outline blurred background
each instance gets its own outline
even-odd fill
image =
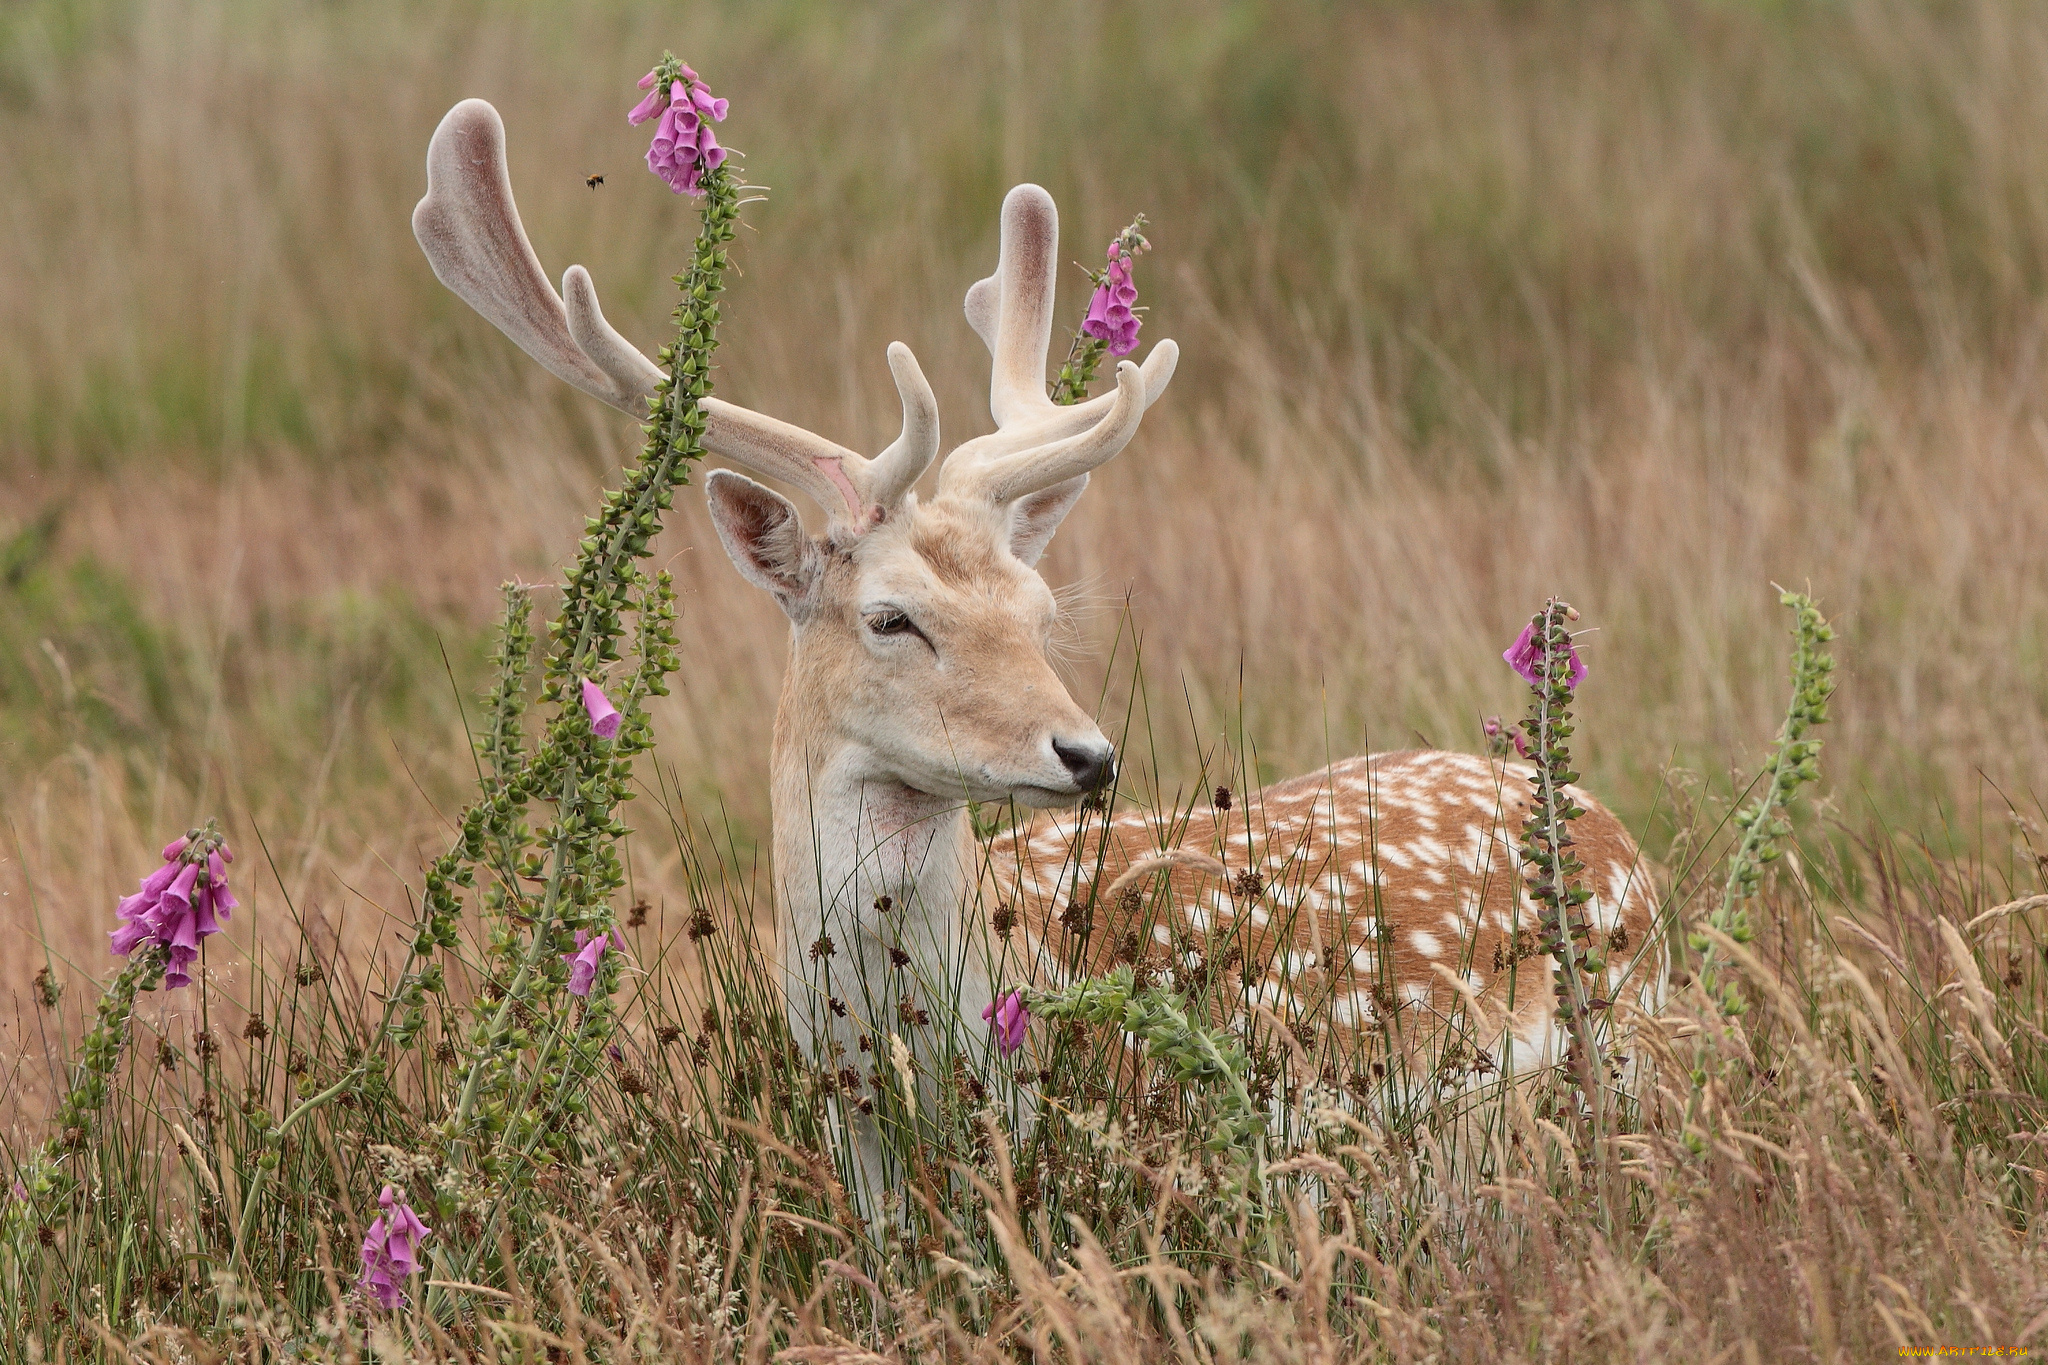
[[[24,986],[47,959],[59,981],[102,972],[112,908],[168,837],[217,812],[243,854],[237,941],[292,930],[284,895],[322,930],[389,945],[422,861],[441,852],[474,770],[465,738],[503,579],[553,582],[601,488],[638,447],[633,425],[548,376],[438,284],[409,233],[429,133],[453,101],[480,95],[503,112],[521,213],[548,274],[587,264],[613,323],[651,353],[696,216],[644,170],[634,82],[669,47],[733,104],[721,134],[768,197],[747,209],[716,378],[721,395],[873,451],[899,422],[883,347],[908,341],[939,391],[948,443],[988,430],[985,355],[960,316],[963,289],[992,266],[1003,190],[1031,178],[1058,198],[1065,259],[1095,263],[1114,230],[1142,210],[1155,248],[1137,270],[1147,343],[1174,336],[1185,356],[1170,392],[1055,540],[1044,571],[1073,595],[1069,674],[1164,795],[1195,790],[1219,743],[1271,779],[1369,748],[1478,747],[1484,715],[1520,712],[1526,694],[1498,656],[1548,593],[1577,603],[1590,634],[1577,749],[1588,783],[1660,848],[1674,767],[1717,789],[1761,759],[1783,709],[1789,642],[1772,583],[1813,591],[1841,628],[1842,683],[1822,762],[1839,828],[1906,828],[1954,856],[2006,859],[2048,776],[2048,6],[1984,2],[1386,3],[630,4],[13,0],[0,15],[0,920],[15,946],[0,964],[0,1030],[38,1029]],[[765,757],[786,636],[779,612],[733,573],[688,493],[657,553],[684,587],[683,674],[659,716],[663,772],[749,867],[766,823]],[[636,881],[668,916],[688,914],[672,840],[636,849]],[[1078,323],[1087,283],[1068,269],[1058,317]]]

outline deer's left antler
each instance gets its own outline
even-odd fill
[[[640,419],[663,372],[605,321],[590,274],[578,264],[565,271],[561,296],[552,289],[520,222],[507,172],[504,125],[492,105],[470,98],[455,105],[436,128],[427,153],[428,191],[413,213],[414,232],[439,279],[558,378]],[[858,531],[884,520],[936,456],[939,438],[937,403],[912,353],[900,343],[892,343],[887,354],[905,411],[900,437],[872,460],[803,429],[714,398],[703,399],[705,448],[759,473],[795,485]]]
[[[660,370],[605,322],[587,271],[572,265],[563,278],[568,307],[549,283],[521,225],[506,168],[504,127],[495,109],[485,101],[470,98],[455,105],[436,128],[427,153],[428,191],[413,211],[413,229],[439,280],[556,376],[626,413],[645,418],[645,399],[662,376]]]

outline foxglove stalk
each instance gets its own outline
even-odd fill
[[[1131,274],[1135,258],[1150,248],[1141,231],[1145,219],[1142,213],[1116,235],[1107,248],[1105,269],[1086,272],[1094,288],[1080,329],[1075,333],[1068,357],[1048,390],[1053,403],[1065,405],[1084,400],[1104,354],[1123,357],[1135,349],[1141,322],[1135,311],[1137,293]]]
[[[1082,326],[1083,333],[1105,342],[1110,355],[1120,357],[1127,355],[1136,348],[1141,321],[1132,310],[1138,294],[1131,278],[1131,260],[1121,252],[1120,243],[1112,242],[1108,252],[1108,264],[1091,298],[1090,305]]]

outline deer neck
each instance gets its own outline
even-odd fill
[[[833,939],[833,993],[849,999],[858,991],[856,966],[874,993],[903,978],[890,961],[891,947],[911,955],[910,975],[928,983],[922,995],[926,1004],[957,987],[962,1010],[979,1010],[989,994],[976,936],[967,932],[977,861],[970,822],[960,800],[917,791],[890,777],[866,747],[837,732],[821,699],[807,695],[794,660],[778,709],[771,760],[771,793],[775,883],[789,984],[794,991],[822,990],[820,964],[811,951],[824,936]]]

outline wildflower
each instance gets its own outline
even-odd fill
[[[1141,321],[1131,309],[1138,295],[1131,279],[1132,254],[1124,250],[1124,240],[1122,236],[1108,248],[1108,266],[1099,279],[1082,326],[1083,334],[1105,341],[1110,354],[1121,357],[1135,349]]]
[[[728,101],[711,96],[694,70],[669,58],[639,81],[640,88],[649,92],[628,114],[629,123],[637,126],[659,116],[647,156],[648,167],[675,192],[702,196],[702,173],[717,168],[726,158],[726,150],[719,145],[709,123],[724,120],[728,111]]]
[[[220,931],[219,919],[226,919],[239,903],[226,886],[226,867],[234,855],[213,833],[196,846],[189,835],[164,847],[164,863],[140,883],[139,891],[123,899],[116,908],[122,926],[110,934],[110,949],[115,955],[128,957],[138,948],[155,944],[165,952],[164,987],[178,988],[190,983],[190,966],[198,957],[201,940]]]
[[[1533,686],[1541,685],[1544,680],[1542,672],[1544,657],[1543,645],[1535,637],[1534,621],[1525,626],[1512,645],[1502,656],[1515,672]],[[1566,651],[1569,669],[1569,686],[1575,689],[1586,673],[1585,666],[1578,656],[1575,645],[1568,643]]]
[[[576,952],[560,954],[562,960],[570,963],[570,976],[568,988],[573,995],[587,998],[595,982],[599,961],[607,949],[609,935],[605,933],[592,934],[579,928],[576,932]]]
[[[981,1017],[992,1022],[997,1034],[998,1047],[1004,1056],[1012,1055],[1023,1046],[1029,1021],[1029,1011],[1021,991],[1012,991],[1008,996],[985,1007]]]
[[[592,729],[600,738],[611,739],[618,733],[622,719],[605,694],[594,681],[585,678],[582,683],[581,694],[583,704],[589,716]]]
[[[638,88],[650,92],[628,114],[629,125],[638,126],[659,113],[666,103],[668,93],[666,87],[655,89],[660,71],[656,69],[649,72],[638,81]]]
[[[419,1271],[418,1243],[431,1232],[392,1186],[386,1185],[378,1198],[382,1213],[373,1221],[361,1249],[363,1272],[359,1287],[387,1312],[396,1308],[405,1300],[399,1282]]]
[[[1528,741],[1520,728],[1511,729],[1505,726],[1499,716],[1489,716],[1483,723],[1483,731],[1486,737],[1489,754],[1494,757],[1504,758],[1511,747],[1518,756],[1526,760],[1529,755]]]

